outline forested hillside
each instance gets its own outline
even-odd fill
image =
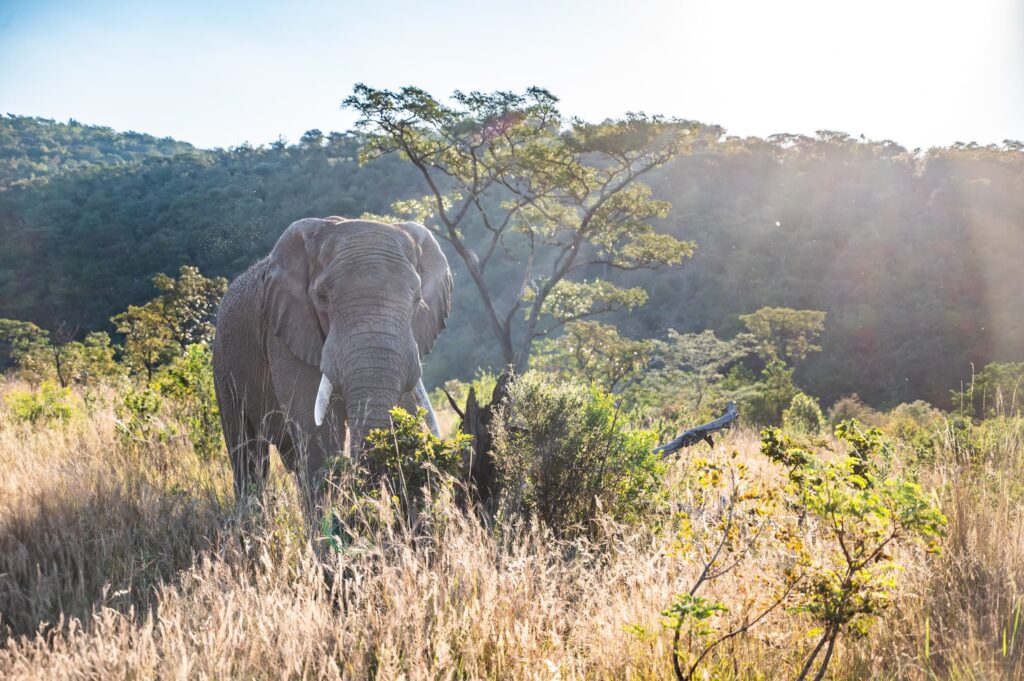
[[[647,177],[657,196],[672,202],[672,212],[658,227],[697,244],[695,256],[677,268],[655,271],[587,273],[647,289],[650,301],[614,320],[627,336],[664,338],[667,332],[712,329],[727,337],[744,329],[738,317],[768,305],[827,311],[822,348],[797,370],[801,386],[827,403],[853,391],[875,405],[922,399],[946,404],[949,389],[970,376],[971,363],[1024,360],[1024,149],[1016,142],[994,148],[970,144],[913,153],[891,142],[868,142],[825,131],[813,138],[783,135],[767,138],[725,139],[715,148],[681,158]],[[28,320],[52,329],[62,322],[81,330],[110,329],[109,316],[153,296],[152,275],[192,263],[205,274],[233,277],[267,252],[289,221],[309,215],[387,213],[392,201],[424,194],[414,170],[393,155],[359,166],[357,134],[308,132],[299,143],[201,151],[181,142],[77,124],[10,116],[0,121],[0,316]],[[476,295],[459,271],[459,258],[451,258],[457,279],[453,317],[428,362],[428,382],[472,375],[478,365],[494,364],[498,355],[483,324]],[[492,270],[493,288],[519,286]]]
[[[111,167],[136,163],[151,157],[166,157],[188,153],[203,153],[187,143],[134,132],[119,133],[107,127],[83,125],[73,120],[63,125],[52,120],[33,117],[8,115],[0,126],[0,189],[42,181],[54,176],[86,173],[93,170],[102,171]]]

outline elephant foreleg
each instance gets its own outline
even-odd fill
[[[247,418],[244,403],[229,386],[218,383],[216,387],[221,408],[220,413],[225,442],[232,468],[236,499],[240,502],[249,497],[261,497],[269,469],[268,445],[265,439],[260,437]]]
[[[343,417],[324,424],[313,436],[305,437],[293,426],[282,437],[278,447],[283,463],[294,475],[301,491],[304,503],[310,518],[315,518],[318,506],[322,503],[330,459],[335,456],[343,455],[345,450],[346,430]]]
[[[259,436],[243,417],[243,423],[233,437],[229,436],[229,451],[233,474],[236,499],[240,501],[247,498],[261,499],[269,471],[269,443]],[[230,432],[225,425],[225,433]]]

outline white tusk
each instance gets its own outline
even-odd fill
[[[315,403],[314,416],[315,424],[319,427],[323,422],[332,393],[333,388],[331,382],[324,373],[322,376]]]

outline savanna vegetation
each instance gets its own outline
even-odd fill
[[[528,373],[517,381],[496,429],[502,500],[494,513],[466,510],[459,464],[467,442],[424,435],[415,418],[396,412],[394,433],[375,436],[373,454],[393,471],[389,487],[368,494],[347,459],[334,462],[328,512],[319,526],[306,523],[296,486],[276,461],[263,508],[241,512],[234,507],[230,471],[209,397],[209,358],[194,344],[145,385],[141,379],[78,383],[69,388],[12,377],[4,383],[0,428],[4,472],[0,502],[1,674],[6,678],[440,678],[678,678],[766,678],[1017,678],[1024,670],[1024,642],[1020,641],[1024,420],[1010,403],[982,418],[942,412],[917,402],[882,413],[848,399],[837,430],[818,432],[740,429],[669,460],[651,454],[658,436],[622,410],[616,398],[589,385]]]
[[[447,104],[414,87],[392,92],[359,86],[345,103],[361,115],[355,132],[325,135],[312,130],[296,145],[209,150],[109,129],[9,116],[0,127],[0,231],[11,248],[0,254],[0,347],[6,367],[0,393],[0,678],[372,678],[931,679],[1020,678],[1024,673],[1024,590],[1024,334],[1020,271],[1024,152],[1019,143],[915,151],[826,131],[813,138],[728,139],[717,126],[640,115],[594,124],[564,118],[548,92],[456,94]],[[322,517],[305,517],[296,486],[277,461],[263,503],[237,508],[214,397],[210,351],[215,308],[232,276],[264,254],[292,218],[334,214],[420,220],[442,239],[456,274],[455,310],[426,367],[442,436],[423,431],[421,414],[392,413],[392,428],[370,434],[364,465],[389,474],[379,479],[343,455],[331,460]],[[478,506],[467,470],[473,447],[453,412],[469,395],[490,396],[505,366],[514,372],[489,425],[496,496]],[[739,404],[740,425],[715,439],[664,457],[655,445],[721,412],[727,401]]]

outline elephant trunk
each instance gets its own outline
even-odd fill
[[[332,391],[344,400],[351,455],[358,457],[365,448],[365,439],[371,430],[387,428],[391,425],[389,411],[399,403],[403,394],[414,387],[419,377],[418,349],[412,334],[408,301],[399,300],[393,292],[384,290],[373,292],[352,292],[354,299],[337,301],[329,316],[332,322],[321,356],[322,378],[317,402],[326,402]]]
[[[352,454],[358,456],[365,447],[367,437],[372,430],[389,428],[391,424],[389,411],[398,404],[401,390],[382,387],[376,383],[369,385],[357,381],[347,388],[345,394],[345,403],[350,436],[350,447]]]
[[[364,448],[366,437],[371,430],[387,428],[391,425],[390,410],[398,404],[409,383],[406,353],[390,349],[383,343],[370,348],[357,348],[346,352],[341,365],[345,367],[337,389],[344,398],[347,423],[350,435],[350,450],[353,455],[358,456]]]

